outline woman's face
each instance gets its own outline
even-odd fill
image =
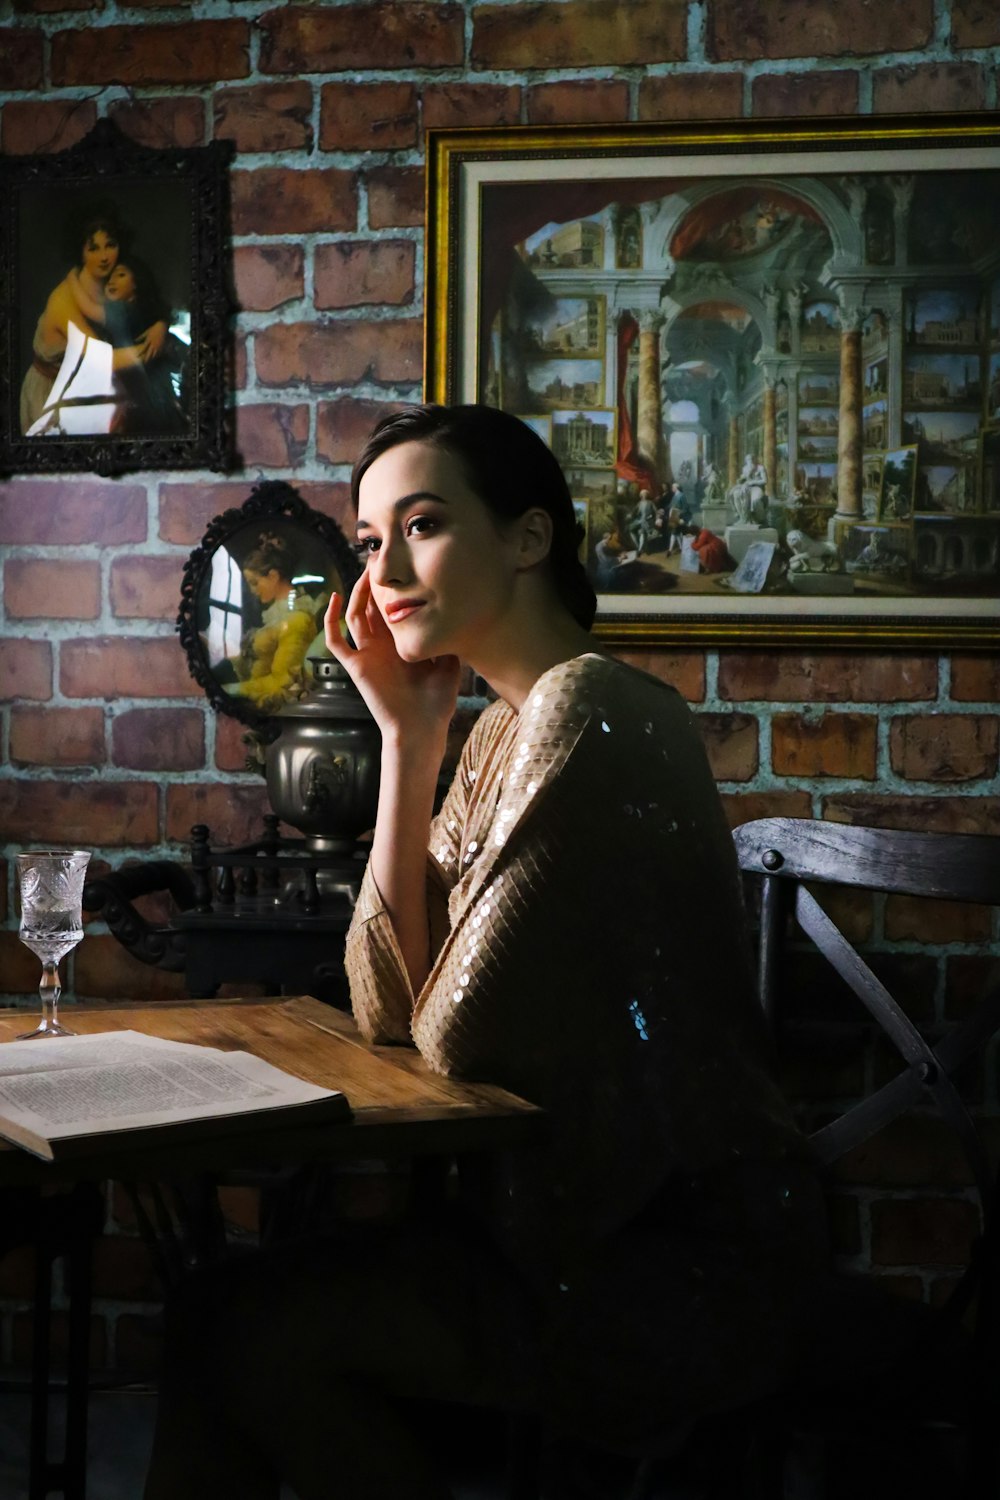
[[[467,661],[476,659],[481,642],[501,623],[511,600],[519,553],[516,524],[504,526],[470,487],[460,462],[442,447],[412,441],[388,450],[372,463],[360,482],[358,531],[359,549],[366,562],[374,601],[390,629],[398,654],[405,660],[422,660],[451,653]]]
[[[97,229],[84,242],[82,260],[83,268],[99,281],[106,282],[117,262],[119,250],[118,240],[108,231]]]
[[[271,604],[281,593],[289,591],[290,585],[275,568],[264,573],[260,573],[248,568],[243,574],[253,595],[265,606]]]
[[[108,300],[130,302],[136,298],[136,283],[134,274],[130,268],[124,264],[118,263],[107,278],[105,289],[105,295]]]

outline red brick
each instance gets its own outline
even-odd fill
[[[734,828],[746,822],[766,817],[785,817],[808,818],[812,815],[811,796],[805,791],[789,792],[751,792],[723,793],[721,799],[730,827]]]
[[[971,903],[895,895],[887,898],[885,908],[885,935],[889,940],[939,944],[960,943],[988,943],[992,934],[992,908]]]
[[[250,31],[247,22],[235,18],[179,23],[71,29],[54,33],[51,44],[51,77],[53,86],[126,84],[131,85],[210,83],[248,76]]]
[[[775,774],[793,776],[831,776],[876,779],[877,719],[872,715],[828,713],[817,717],[797,714],[776,714],[772,720],[772,768]]]
[[[110,574],[110,601],[113,614],[117,617],[167,620],[173,622],[176,618],[180,601],[183,559],[172,557],[145,557],[126,556],[113,559]]]
[[[112,752],[114,763],[124,768],[138,770],[194,770],[203,767],[205,756],[205,729],[203,711],[194,708],[180,709],[142,708],[127,711],[114,718],[112,725]]]
[[[138,485],[107,483],[83,479],[41,480],[21,479],[0,484],[0,545],[58,545],[139,543],[147,539],[146,491]]]
[[[985,80],[982,68],[974,63],[947,63],[943,62],[914,65],[900,64],[890,69],[878,70],[874,73],[872,103],[873,113],[949,111],[985,108]]]
[[[6,29],[3,46],[0,50],[0,90],[23,90],[40,88],[43,83],[43,35],[40,31],[25,29]]]
[[[643,78],[640,83],[639,104],[639,119],[644,121],[733,118],[743,115],[743,76],[739,73],[671,73],[667,75]]]
[[[244,467],[283,468],[293,469],[303,460],[309,435],[309,408],[304,405],[273,405],[255,404],[236,408],[236,435],[237,447]]]
[[[428,86],[424,89],[422,101],[422,121],[424,130],[512,125],[520,123],[521,88],[515,85],[448,83]]]
[[[721,698],[736,701],[761,700],[783,702],[886,702],[931,700],[937,695],[937,658],[932,655],[826,652],[819,653],[759,652],[734,652],[720,655],[718,691]]]
[[[409,167],[383,167],[374,169],[366,175],[369,225],[373,229],[408,227],[424,227],[424,174],[422,169]]]
[[[964,1187],[972,1182],[970,1166],[954,1129],[940,1117],[910,1114],[888,1124],[875,1136],[853,1149],[837,1162],[832,1172],[837,1181],[862,1186],[916,1188],[932,1183],[937,1187]]]
[[[952,0],[951,13],[952,28],[951,35],[951,46],[956,48],[993,46],[1000,43],[1000,13],[994,0]]]
[[[9,779],[0,782],[0,824],[10,842],[55,841],[54,847],[89,847],[93,845],[145,847],[158,841],[157,790],[155,784],[118,781],[38,781]]]
[[[334,83],[322,86],[320,100],[320,148],[330,151],[355,150],[384,150],[404,148],[416,145],[418,137],[418,92],[412,84],[383,82],[375,84]]]
[[[155,99],[114,101],[109,105],[108,114],[127,136],[139,143],[156,149],[173,147],[188,148],[204,145],[205,137],[205,104],[200,98],[189,96],[169,96]]]
[[[182,998],[185,992],[183,975],[158,969],[133,957],[117,939],[109,934],[87,933],[75,956],[74,989],[79,999],[122,1000],[152,1002]]]
[[[633,0],[626,6],[615,0],[569,0],[565,3],[539,0],[534,4],[523,6],[482,4],[474,8],[471,56],[473,67],[522,69],[568,67],[646,66],[653,63],[678,61],[685,57],[687,7],[682,0]]]
[[[874,927],[874,898],[871,892],[852,888],[817,884],[812,887],[812,893],[823,910],[830,916],[844,936],[856,945],[870,940]]]
[[[279,244],[256,246],[236,246],[233,252],[233,264],[237,301],[244,311],[270,311],[302,297],[304,290],[304,255],[301,246]]]
[[[897,53],[925,48],[934,36],[933,0],[910,0],[905,6],[874,4],[869,0],[842,0],[834,6],[827,0],[731,0],[726,4],[715,4],[708,9],[707,52],[713,62],[752,62],[762,58],[811,57]]]
[[[259,744],[248,727],[229,715],[217,714],[215,720],[215,764],[218,769],[230,772],[242,772],[256,769],[256,751]]]
[[[7,614],[11,619],[68,619],[91,620],[99,617],[101,604],[101,587],[100,564],[95,561],[61,561],[33,558],[12,558],[4,566],[4,601]]]
[[[255,360],[259,383],[281,387],[304,383],[316,388],[341,384],[356,384],[368,381],[387,383],[418,382],[422,371],[422,322],[417,319],[376,321],[351,320],[317,326],[310,324],[273,324],[255,336]]]
[[[312,88],[306,81],[291,81],[219,90],[214,95],[215,136],[220,139],[233,140],[239,152],[271,152],[312,148],[313,143],[310,119],[312,108]]]
[[[262,830],[262,816],[270,810],[263,779],[253,784],[174,784],[167,787],[166,824],[166,838],[180,842],[188,842],[192,825],[207,824],[210,830],[212,843],[217,846],[240,845],[260,837]]]
[[[1000,654],[954,655],[951,661],[951,696],[958,701],[1000,702]]]
[[[526,110],[528,123],[537,124],[588,123],[620,123],[629,118],[629,92],[627,83],[607,80],[580,80],[540,84],[528,89]]]
[[[232,211],[234,234],[299,234],[354,229],[357,219],[357,202],[353,174],[345,170],[333,168],[296,170],[275,167],[235,172],[232,178]]]
[[[200,541],[210,521],[226,510],[239,508],[248,498],[252,487],[249,480],[216,484],[188,483],[167,483],[160,487],[160,534],[165,541],[192,546]],[[295,485],[298,494],[313,508],[342,524],[347,517],[353,531],[349,486],[343,482],[319,482],[301,481]]]
[[[250,481],[224,481],[213,483],[165,483],[159,487],[159,532],[161,539],[167,542],[192,545],[199,542],[209,522],[226,510],[237,508],[245,502],[250,492]]]
[[[924,716],[909,715],[894,718],[890,725],[890,751],[893,770],[902,777],[913,780],[955,782],[992,777],[998,769],[998,750],[1000,746],[1000,729],[996,718],[967,715],[936,714]]]
[[[106,762],[104,720],[104,711],[98,707],[48,708],[19,706],[12,708],[10,718],[10,759],[13,764],[22,765],[77,766],[101,766]]]
[[[705,697],[705,656],[703,651],[669,651],[652,648],[640,649],[615,648],[612,654],[622,662],[647,673],[672,686],[690,703],[704,702]]]
[[[68,697],[93,697],[117,700],[130,697],[149,698],[190,697],[198,691],[188,672],[186,659],[178,641],[172,637],[132,637],[113,636],[63,641],[61,646],[60,681],[62,692]]]
[[[754,777],[758,768],[758,727],[756,719],[749,715],[737,713],[699,713],[697,722],[705,743],[713,774],[718,781],[744,781]]]
[[[401,409],[401,404],[346,397],[339,400],[319,403],[317,417],[316,451],[320,458],[334,464],[353,463],[361,447],[377,420],[393,411]]]
[[[373,69],[456,67],[462,65],[464,49],[464,17],[458,4],[373,1],[369,3],[322,8],[290,7],[263,14],[255,23],[261,34],[261,71],[274,73],[335,72],[369,68]]]
[[[14,698],[47,701],[52,695],[52,648],[48,642],[0,637],[0,701],[9,701]]]
[[[875,1202],[871,1205],[872,1225],[872,1261],[878,1265],[962,1264],[966,1261],[970,1247],[978,1232],[978,1214],[971,1202],[940,1199],[910,1199],[912,1200]]]
[[[931,832],[991,833],[1000,825],[1000,797],[928,797],[916,795],[896,796],[857,793],[832,795],[825,799],[823,815],[827,820],[856,826],[879,827]]]
[[[3,151],[9,155],[32,155],[63,150],[78,143],[93,127],[97,118],[96,107],[92,101],[79,101],[34,99],[30,101],[10,101],[3,107]]]
[[[318,245],[315,250],[314,301],[317,309],[341,308],[373,304],[407,305],[413,302],[415,283],[415,244],[408,240],[338,242]]]
[[[860,76],[852,70],[825,72],[819,71],[806,74],[759,75],[752,83],[752,112],[755,117],[774,117],[795,118],[812,115],[835,116],[857,114]]]

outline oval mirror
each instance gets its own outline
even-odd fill
[[[361,569],[354,551],[336,522],[312,509],[290,484],[271,480],[256,486],[242,507],[231,509],[214,519],[185,565],[177,627],[192,675],[217,709],[259,728],[287,702],[300,696],[307,683],[307,657],[318,650],[327,655],[322,635],[323,616],[332,592],[347,596]]]

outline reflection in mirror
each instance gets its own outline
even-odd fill
[[[178,627],[192,674],[203,685],[216,708],[256,725],[308,688],[308,656],[327,652],[322,637],[323,617],[332,593],[347,594],[360,570],[355,555],[336,523],[312,510],[291,486],[279,481],[258,485],[243,507],[216,518],[186,565]]]

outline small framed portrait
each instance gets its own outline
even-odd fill
[[[105,119],[76,147],[52,155],[0,160],[0,372],[0,473],[88,471],[111,475],[140,469],[228,468],[230,449],[225,371],[231,302],[227,286],[226,175],[230,149],[224,142],[197,149],[154,150],[130,142]]]

